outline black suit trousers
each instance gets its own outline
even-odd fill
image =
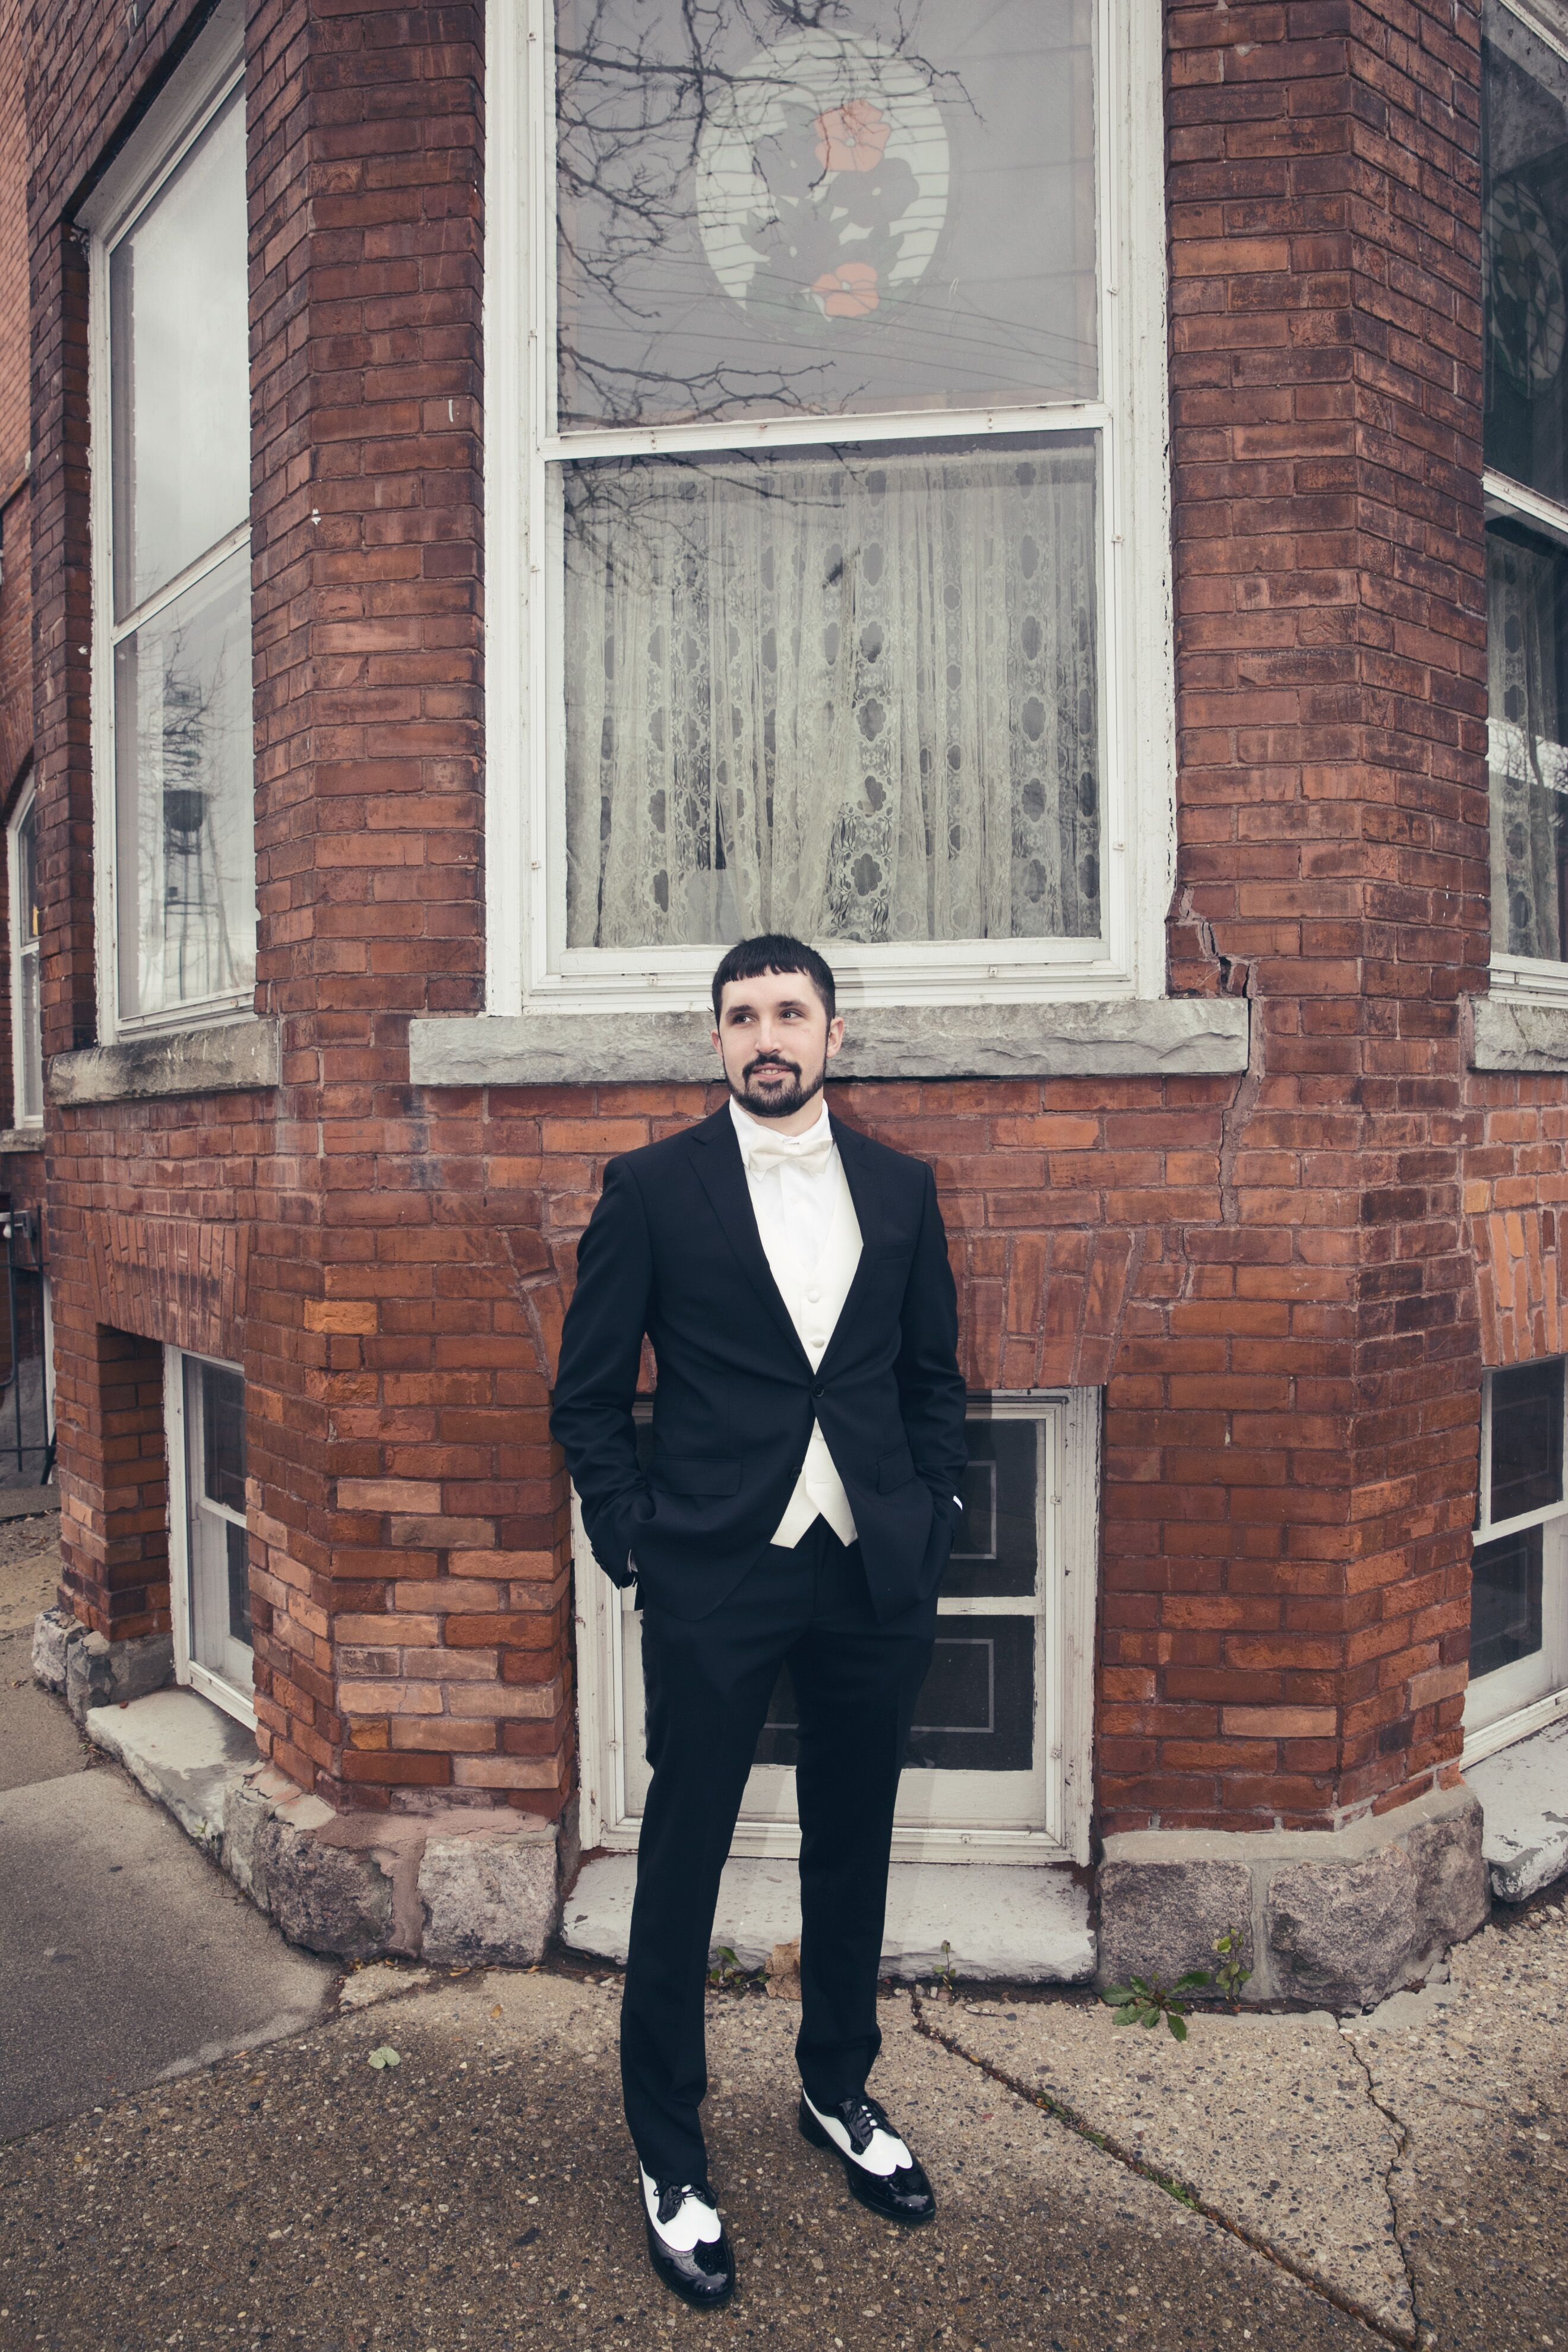
[[[705,1982],[719,1885],[750,1767],[781,1665],[788,1661],[799,1709],[797,1796],[801,1827],[802,2021],[795,2051],[803,2084],[820,2108],[861,2090],[881,2046],[876,2005],[893,1813],[903,1753],[935,1638],[935,1596],[879,1623],[856,1544],[846,1549],[820,1517],[793,1550],[771,1546],[714,1612],[694,1622],[647,1605],[641,1624],[648,1760],[653,1769],[641,1836],[622,2018],[621,2061],[627,2122],[643,2167],[660,2182],[704,2181],[708,2172],[699,2108],[706,2091]]]

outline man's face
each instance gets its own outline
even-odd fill
[[[839,1051],[845,1029],[841,1016],[829,1023],[824,1006],[810,981],[802,973],[767,973],[752,980],[726,983],[722,997],[719,1026],[712,1034],[732,1096],[754,1117],[778,1121],[785,1131],[812,1125],[827,1061]]]

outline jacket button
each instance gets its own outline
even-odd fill
[[[819,1381],[813,1383],[810,1391],[813,1398],[819,1398],[825,1393],[825,1384]]]

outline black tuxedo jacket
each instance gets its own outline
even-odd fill
[[[929,1167],[832,1120],[862,1236],[862,1255],[834,1335],[815,1373],[772,1275],[755,1221],[738,1138],[727,1107],[693,1128],[608,1163],[601,1198],[578,1247],[576,1289],[565,1319],[551,1427],[565,1453],[595,1557],[616,1583],[637,1581],[642,1597],[678,1616],[697,1620],[716,1608],[766,1548],[797,1480],[816,1418],[849,1496],[874,1608],[884,1620],[931,1592],[942,1574],[958,1514],[953,1498],[965,1462],[965,1390],[956,1360],[956,1298],[933,1178]],[[658,1357],[651,1465],[639,1467],[632,1412],[645,1331]]]

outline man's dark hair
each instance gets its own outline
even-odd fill
[[[720,1021],[723,989],[727,984],[769,974],[798,973],[808,979],[822,1003],[830,1024],[836,1014],[836,991],[833,972],[823,958],[808,946],[787,934],[764,934],[739,942],[727,952],[715,971],[711,989],[715,1024]]]

